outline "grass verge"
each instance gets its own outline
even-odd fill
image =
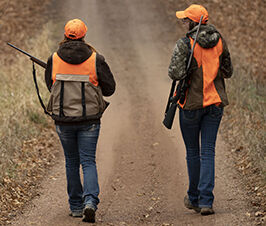
[[[0,139],[0,194],[0,225],[8,223],[9,219],[15,215],[15,211],[19,209],[29,200],[36,195],[36,188],[38,180],[45,174],[46,168],[54,163],[59,149],[57,137],[51,128],[52,126],[52,120],[45,115],[39,103],[32,77],[32,64],[29,58],[14,50],[12,58],[1,60],[0,84],[1,88],[0,95],[0,112],[1,116]],[[45,61],[51,53],[54,46],[49,42],[51,30],[55,29],[55,25],[51,23],[47,23],[43,28],[40,34],[26,43],[22,48],[38,58]],[[41,94],[46,104],[49,95],[44,80],[44,69],[36,65],[37,73],[37,78]]]
[[[253,216],[258,218],[258,221],[263,220],[263,215],[265,218],[266,206],[266,125],[266,90],[258,87],[264,87],[258,84],[258,79],[254,78],[252,73],[251,66],[243,64],[244,60],[238,55],[232,54],[234,69],[233,77],[228,80],[227,84],[227,91],[230,101],[230,105],[226,107],[222,125],[222,135],[230,148],[231,154],[235,162],[236,168],[243,176],[248,193],[252,197],[251,201],[254,208]],[[238,52],[233,50],[232,53],[236,53]]]

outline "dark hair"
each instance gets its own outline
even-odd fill
[[[84,37],[83,37],[79,39],[71,39],[67,37],[64,35],[64,39],[59,43],[59,46],[63,45],[64,43],[76,41],[81,41],[85,43]],[[86,44],[92,51],[97,53],[96,49],[89,44],[87,42]]]
[[[84,39],[84,37],[83,37],[79,39],[71,39],[67,37],[64,35],[64,39],[58,44],[61,45],[67,42],[72,41],[80,41],[85,42]]]
[[[188,18],[189,20],[189,30],[191,30],[200,23],[195,22],[192,20]]]
[[[194,21],[187,17],[185,18],[183,18],[182,21],[186,23],[186,22],[189,23],[189,30],[191,30],[200,23]],[[207,24],[207,21],[206,22]]]

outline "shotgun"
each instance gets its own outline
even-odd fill
[[[40,65],[42,67],[46,69],[47,65],[47,64],[35,57],[26,52],[15,46],[10,43],[7,43],[8,45],[17,50],[28,56],[32,60],[33,72],[33,78],[35,85],[37,95],[40,103],[44,111],[44,113],[52,117],[50,113],[47,110],[40,95],[39,90],[39,89],[36,76],[36,72],[34,63],[36,63]]]
[[[202,22],[203,16],[201,16],[199,24],[197,29],[195,38],[191,52],[189,58],[186,70],[186,77],[181,80],[177,86],[176,90],[176,94],[177,95],[173,96],[173,91],[176,84],[176,80],[173,80],[168,101],[165,112],[165,117],[163,121],[164,126],[169,129],[173,128],[172,127],[178,104],[178,101],[183,104],[185,99],[186,91],[188,87],[188,71],[190,67],[193,55],[194,49],[197,39],[200,27]]]
[[[17,50],[21,52],[29,57],[30,57],[31,60],[41,66],[46,69],[47,66],[46,63],[45,63],[37,58],[24,51],[19,48],[15,46],[10,43],[8,43],[6,44]]]

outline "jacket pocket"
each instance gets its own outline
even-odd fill
[[[98,85],[97,87],[90,83],[88,83],[88,88],[93,88],[94,91],[96,95],[95,99],[97,103],[98,107],[98,113],[103,113],[107,106],[108,106],[108,102],[106,102],[103,98],[102,92],[100,87]]]

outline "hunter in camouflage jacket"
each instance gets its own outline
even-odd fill
[[[186,110],[190,110],[199,109],[208,105],[214,104],[224,106],[228,104],[227,96],[225,90],[224,78],[232,77],[233,69],[230,57],[230,54],[225,41],[213,25],[202,24],[197,39],[197,43],[195,47],[191,64],[189,71],[191,77],[190,84],[186,97],[185,105],[180,107]],[[174,80],[182,80],[186,75],[186,70],[188,58],[189,48],[182,38],[177,41],[177,42],[172,55],[168,73],[169,77]],[[191,47],[195,37],[198,25],[191,30],[185,35],[190,39]],[[217,56],[217,61],[208,59],[209,62],[203,57],[211,51]],[[217,92],[218,96],[215,101],[211,101],[204,102],[205,99],[214,94],[215,96],[214,90]],[[216,50],[220,44],[220,53]],[[212,73],[212,76],[207,75]],[[214,86],[215,88],[209,88]],[[220,101],[216,100],[220,99]]]

